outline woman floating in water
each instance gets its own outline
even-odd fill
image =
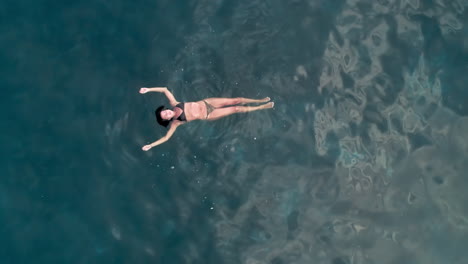
[[[273,108],[274,104],[273,102],[266,103],[266,102],[271,101],[269,97],[257,100],[256,99],[240,98],[209,98],[195,102],[178,102],[170,91],[165,87],[155,87],[153,88],[141,88],[139,93],[144,94],[148,92],[160,92],[165,94],[173,108],[172,109],[168,109],[163,106],[158,107],[155,111],[156,120],[161,125],[166,127],[170,124],[169,130],[165,136],[158,140],[148,145],[143,146],[142,149],[146,151],[167,141],[174,133],[178,126],[194,120],[215,120],[235,113],[248,112],[264,109]],[[258,106],[233,106],[239,104],[246,104],[248,103],[265,103]]]

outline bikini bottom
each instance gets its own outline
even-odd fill
[[[216,108],[210,104],[208,103],[204,100],[203,102],[205,103],[207,111],[207,114],[205,119],[207,119],[208,118],[210,113],[214,111]]]

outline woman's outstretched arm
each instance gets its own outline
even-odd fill
[[[171,138],[178,126],[184,123],[186,123],[176,120],[172,122],[170,127],[169,130],[165,136],[154,142],[150,144],[146,145],[142,147],[142,150],[147,151],[153,147],[157,146],[167,141]]]
[[[165,94],[168,99],[170,103],[173,107],[179,103],[175,98],[171,92],[166,88],[168,87],[157,87],[147,88],[145,87],[140,89],[140,93],[143,94],[147,93],[148,92],[161,92]]]

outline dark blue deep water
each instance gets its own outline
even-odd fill
[[[167,0],[23,1],[3,0],[0,4],[1,169],[0,178],[0,263],[115,263],[284,264],[288,263],[344,264],[468,264],[468,124],[468,0]],[[273,98],[276,108],[232,116],[213,122],[194,121],[180,127],[169,141],[145,153],[140,148],[164,135],[166,130],[155,123],[153,109],[168,100],[160,93],[138,94],[139,87],[167,86],[179,101],[196,101],[209,97]]]

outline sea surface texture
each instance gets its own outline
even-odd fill
[[[283,264],[468,264],[468,0],[167,0],[23,1],[3,0],[0,4],[0,111],[1,115],[0,208],[0,264],[36,263]],[[167,130],[156,123],[153,109],[168,102],[162,93],[138,94],[140,87],[167,86],[179,101],[190,102],[212,97],[272,98],[274,109],[232,115],[213,122],[196,121],[180,126],[169,141],[144,153],[140,147],[164,136]]]

